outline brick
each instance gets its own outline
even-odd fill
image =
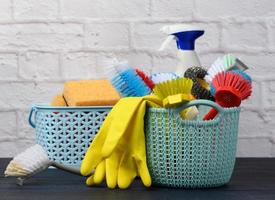
[[[239,138],[238,141],[237,156],[240,157],[269,157],[271,156],[272,148],[272,144],[268,138]]]
[[[166,35],[161,32],[160,30],[160,28],[167,24],[159,23],[138,23],[134,24],[132,32],[132,34],[133,32],[132,41],[134,48],[139,49],[150,49],[155,50],[159,49],[159,48],[164,40],[166,39]],[[173,49],[177,48],[175,44],[171,44],[170,49],[172,45]]]
[[[253,77],[266,77],[266,78],[270,77],[274,77],[275,69],[273,64],[275,55],[274,53],[263,53],[259,52],[255,54],[235,54],[239,59],[249,67],[249,69],[248,73]]]
[[[11,109],[30,109],[31,105],[35,103],[49,103],[53,97],[57,94],[61,93],[63,89],[63,83],[35,83],[17,82],[12,83],[14,82],[7,83],[5,82],[0,84],[0,89],[1,93],[0,100],[0,108]]]
[[[32,23],[28,24],[10,24],[0,25],[0,49],[4,50],[8,49],[15,50],[23,50],[27,49],[38,50],[50,50],[77,49],[82,48],[83,38],[83,26],[80,24],[67,24],[51,23],[47,24],[37,23]]]
[[[210,4],[208,1],[202,0],[196,0],[196,14],[204,18],[211,18],[215,19],[219,18],[232,17],[238,18],[239,17],[257,17],[274,16],[275,14],[275,1],[265,0],[260,1],[256,0],[241,0],[243,1],[236,0],[226,1],[216,0],[212,0]]]
[[[0,157],[5,158],[9,158],[15,156],[18,152],[17,148],[16,147],[17,143],[13,140],[9,141],[1,141],[0,144],[1,144],[0,147]]]
[[[35,134],[35,129],[34,129],[30,126],[28,121],[30,110],[30,109],[28,110],[23,110],[17,111],[17,122],[18,132],[17,134],[18,138],[22,139],[35,140],[36,135]]]
[[[269,45],[272,51],[273,50],[274,52],[275,48],[275,20],[271,20],[273,21],[269,21],[269,36],[270,38]]]
[[[268,137],[270,134],[271,133],[269,128],[273,128],[267,122],[266,116],[261,113],[259,113],[255,111],[248,110],[244,110],[242,109],[240,114],[239,129],[239,136],[242,137]]]
[[[73,19],[82,18],[93,18],[97,17],[108,18],[119,18],[140,17],[144,17],[149,16],[149,0],[130,1],[126,0],[122,0],[118,3],[117,1],[113,0],[105,0],[107,1],[97,0],[93,1],[87,0],[61,0],[61,14],[63,18],[75,18]]]
[[[18,68],[17,61],[17,55],[15,54],[5,53],[1,53],[0,56],[0,79],[2,80],[17,79],[17,72]]]
[[[149,73],[152,69],[152,63],[151,56],[146,53],[136,52],[129,52],[125,53],[117,53],[115,54],[118,59],[121,60],[128,60],[129,64],[135,68],[139,68],[140,69],[145,71],[143,72]]]
[[[102,49],[110,48],[108,49],[128,48],[129,46],[129,29],[127,24],[119,23],[94,23],[86,25],[85,42],[85,46],[89,48],[104,48]]]
[[[204,53],[200,53],[198,50],[197,53],[200,60],[202,66],[208,69],[211,65],[218,57],[221,57],[225,54],[219,53],[210,53],[208,52]]]
[[[172,56],[159,55],[157,56],[153,56],[153,62],[152,73],[165,72],[174,72],[176,69],[177,64],[177,60],[176,58]]]
[[[0,140],[7,139],[14,139],[16,136],[17,135],[16,130],[17,125],[16,122],[17,121],[16,117],[16,113],[12,111],[8,112],[0,112],[0,134]]]
[[[29,19],[54,19],[58,17],[58,1],[54,0],[46,0],[48,1],[42,0],[14,0],[14,16],[16,20]]]
[[[184,0],[186,1],[178,0],[153,0],[152,3],[152,15],[153,17],[162,18],[173,17],[191,19],[192,17],[192,12],[194,8],[193,2],[195,1],[191,0]]]
[[[62,56],[62,74],[65,79],[93,79],[97,78],[96,63],[96,58],[94,53],[86,53],[80,52],[78,53],[69,53]]]
[[[20,140],[20,141],[16,143],[16,155],[19,153],[23,152],[23,151],[32,146],[35,145],[35,140],[31,140],[25,139],[24,140]]]
[[[275,85],[275,81],[266,81],[262,84],[264,84],[263,89],[263,97],[262,95],[263,102],[265,107],[270,108],[270,107],[275,108],[275,88],[274,90]]]
[[[34,79],[38,80],[53,79],[57,79],[59,76],[59,56],[56,54],[52,53],[48,53],[42,52],[43,53],[37,52],[28,52],[19,56],[19,70],[20,76],[24,78],[24,79],[28,79],[32,80]]]
[[[1,0],[0,9],[0,20],[2,21],[7,20],[11,20],[12,18],[12,4],[11,0]]]
[[[222,47],[225,48],[229,49],[238,50],[262,49],[266,47],[267,45],[267,37],[262,37],[266,35],[267,35],[267,30],[264,24],[256,23],[246,22],[248,23],[230,23],[225,25],[222,32]]]

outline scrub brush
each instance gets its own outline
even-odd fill
[[[210,92],[210,87],[208,83],[204,80],[204,78],[207,73],[207,72],[204,68],[200,67],[189,67],[185,72],[184,77],[192,79],[193,82],[192,93],[193,96],[198,99],[203,99],[214,100],[214,99]]]
[[[150,76],[152,77],[150,77],[152,81],[156,84],[170,80],[176,79],[180,77],[174,73],[170,72],[164,73],[166,72],[161,72],[163,73],[156,73],[152,75]]]
[[[191,91],[193,84],[192,80],[187,78],[177,78],[179,79],[175,79],[163,82],[158,84],[154,87],[153,91],[163,102],[163,106],[166,107],[170,107],[175,106],[183,102],[193,100],[195,99],[191,93]]]
[[[152,90],[154,88],[155,84],[151,79],[151,78],[147,76],[144,72],[136,68],[135,70],[139,77],[141,77],[145,84]]]
[[[211,83],[216,74],[221,73],[219,72],[224,72],[235,69],[238,69],[242,71],[243,71],[249,68],[238,59],[234,56],[229,54],[226,55],[222,57],[224,58],[217,58],[216,60],[207,71],[207,75],[205,76],[205,80],[209,83]]]
[[[252,87],[250,82],[242,77],[242,76],[236,73],[228,71],[229,72],[222,72],[216,75],[212,82],[212,84],[215,89],[215,99],[217,103],[223,107],[233,107],[241,105],[241,101],[247,99],[252,93]],[[217,112],[215,109],[211,109],[204,117],[204,120],[208,120],[212,119],[216,116]]]
[[[151,93],[151,89],[146,85],[142,79],[132,67],[125,61],[120,62],[116,59],[110,59],[112,60],[107,60],[102,64],[104,64],[104,68],[105,74],[119,93],[124,97],[137,96],[143,96],[147,95]]]
[[[243,71],[239,70],[231,70],[229,71],[235,74],[238,74],[248,81],[250,83],[252,83],[252,79],[251,78],[248,74]],[[211,84],[211,88],[210,91],[213,96],[215,95],[216,91],[215,86],[214,88],[213,84]]]
[[[27,179],[36,174],[45,170],[50,166],[53,166],[57,168],[74,174],[81,175],[79,170],[72,168],[66,167],[53,161],[49,159],[47,154],[42,147],[38,144],[35,145],[27,149],[13,158],[8,165],[4,173],[6,177],[12,176],[14,177],[18,177],[18,183],[19,185],[23,185],[25,179]]]

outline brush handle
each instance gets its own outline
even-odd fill
[[[204,117],[203,120],[209,120],[214,119],[217,114],[218,113],[216,109],[212,108]]]
[[[216,103],[212,101],[206,100],[192,100],[194,101],[190,101],[186,103],[185,103],[177,108],[175,108],[175,110],[178,114],[179,113],[183,110],[187,108],[192,106],[196,106],[203,105],[212,107],[212,109],[216,111],[217,110],[220,114],[224,113],[224,109],[219,105]]]

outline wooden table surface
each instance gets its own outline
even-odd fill
[[[15,200],[19,199],[34,200],[54,199],[63,200],[67,200],[76,199],[80,200],[91,199],[129,199],[133,200],[137,199],[141,200],[162,199],[182,199],[186,200],[190,199],[195,200],[199,199],[214,200],[275,200],[275,158],[243,158],[237,159],[233,175],[230,183],[222,187],[210,189],[178,189],[155,187],[147,188],[143,187],[139,180],[136,180],[130,188],[126,190],[121,190],[117,189],[111,190],[107,189],[104,185],[97,187],[88,187],[84,184],[86,180],[82,177],[70,174],[59,170],[49,169],[28,180],[24,186],[17,186],[15,178],[5,178],[3,175],[4,170],[10,159],[1,159],[0,161],[0,200]]]

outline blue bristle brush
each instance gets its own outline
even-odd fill
[[[134,96],[136,97],[143,96],[147,95],[151,93],[151,89],[145,84],[141,77],[137,74],[136,70],[129,65],[127,61],[120,62],[116,59],[112,59],[112,60],[105,61],[104,65],[105,73],[108,77],[112,84],[120,94],[124,97],[129,97]]]

